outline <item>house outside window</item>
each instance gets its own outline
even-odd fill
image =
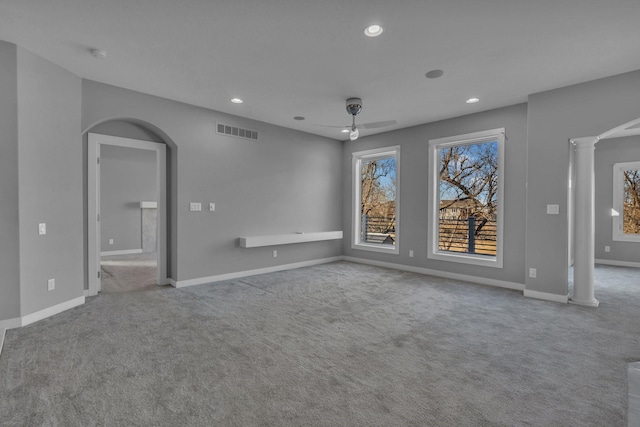
[[[428,191],[429,211],[428,258],[502,268],[503,177],[504,151],[504,129],[494,129],[486,131],[430,140],[430,183]]]
[[[397,254],[399,250],[398,240],[399,232],[399,184],[400,146],[395,146],[371,150],[355,152],[352,157],[353,183],[353,225],[352,248],[357,249]]]

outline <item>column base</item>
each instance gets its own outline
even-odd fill
[[[570,298],[568,301],[569,304],[572,304],[584,306],[596,308],[599,306],[599,301],[595,298],[591,300],[587,301],[573,300],[575,299]]]

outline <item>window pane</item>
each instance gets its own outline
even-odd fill
[[[360,231],[360,242],[363,243],[395,246],[396,237],[396,157],[391,157],[373,160],[363,159],[360,164],[360,174],[361,184],[360,218],[361,224]]]
[[[492,256],[496,256],[497,250],[498,176],[498,141],[490,141],[481,143],[450,146],[439,149],[439,210],[438,249],[444,251]]]
[[[624,187],[623,196],[623,234],[640,234],[640,170],[628,170],[623,172]]]

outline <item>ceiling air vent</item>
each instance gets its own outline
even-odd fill
[[[236,137],[253,140],[258,140],[258,135],[257,131],[245,129],[218,123],[216,129],[216,133],[219,134]]]

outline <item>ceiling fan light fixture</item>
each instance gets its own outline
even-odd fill
[[[372,24],[367,27],[364,31],[365,35],[369,37],[376,37],[382,34],[384,30],[383,27],[377,24]]]
[[[359,135],[359,131],[357,128],[353,128],[350,132],[349,137],[350,141],[354,141],[358,139]]]

